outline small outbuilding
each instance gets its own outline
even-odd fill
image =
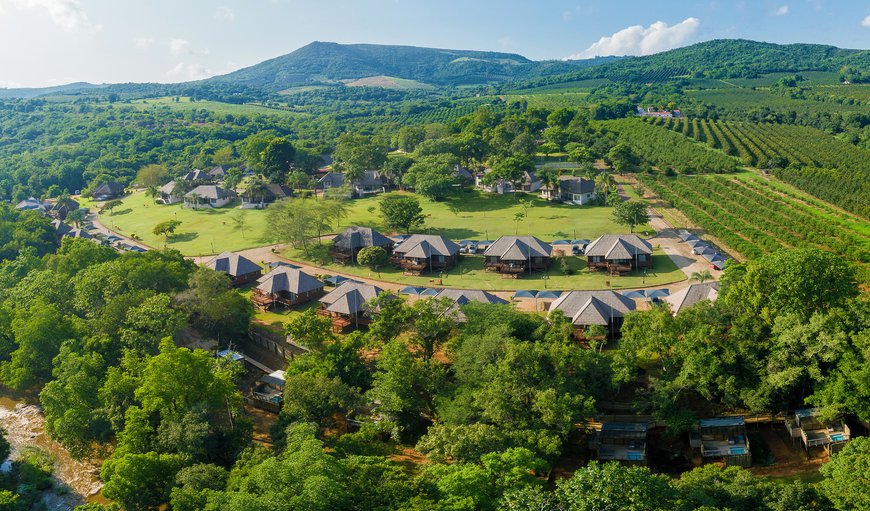
[[[796,410],[792,416],[786,418],[785,422],[786,428],[792,438],[800,438],[807,453],[813,447],[822,447],[828,455],[838,452],[851,438],[851,431],[847,424],[839,417],[829,421],[820,419],[820,410],[816,408]]]
[[[591,445],[596,457],[600,461],[618,461],[626,464],[637,465],[647,465],[647,446],[648,424],[636,422],[603,422],[598,430],[593,433]]]
[[[334,238],[330,253],[334,261],[342,264],[355,263],[359,251],[365,248],[375,246],[381,247],[389,254],[392,252],[394,241],[371,228],[356,226],[352,226],[347,228],[341,233]]]
[[[238,254],[230,252],[224,252],[206,263],[206,267],[210,268],[216,271],[225,273],[230,277],[232,286],[239,286],[258,279],[262,276],[262,267],[250,260]]]
[[[117,199],[123,196],[125,190],[123,185],[114,181],[108,181],[101,184],[94,189],[91,194],[92,198],[97,201],[105,201]]]
[[[225,206],[234,200],[236,195],[233,191],[226,190],[219,186],[215,185],[200,185],[184,195],[184,207],[195,209],[217,208]]]
[[[690,434],[690,443],[693,448],[700,449],[702,459],[707,458],[722,459],[726,466],[735,465],[745,467],[751,466],[751,459],[750,446],[744,418],[736,415],[736,417],[723,417],[700,420],[694,431]]]
[[[717,282],[700,283],[692,284],[671,295],[663,297],[662,301],[666,302],[674,315],[687,308],[700,302],[705,301],[715,302],[718,297],[720,284]]]

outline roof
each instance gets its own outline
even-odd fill
[[[729,427],[742,426],[746,425],[742,416],[737,416],[735,417],[723,417],[699,420],[699,427],[704,428]]]
[[[61,236],[73,238],[89,239],[93,239],[93,236],[87,232],[79,228],[75,228],[67,231]]]
[[[177,185],[176,181],[171,181],[167,183],[158,188],[158,191],[163,194],[170,195],[173,193]]]
[[[281,370],[276,370],[271,373],[260,378],[260,381],[281,388],[282,388],[286,385],[285,371]]]
[[[488,247],[483,254],[484,256],[497,257],[508,260],[525,260],[531,257],[549,257],[552,251],[551,245],[542,241],[534,236],[502,236]]]
[[[336,187],[340,187],[344,181],[344,177],[343,173],[333,172],[329,172],[318,180],[318,184],[322,186]]]
[[[560,190],[566,192],[574,194],[584,194],[593,193],[595,190],[595,185],[594,181],[584,179],[572,176],[560,176],[559,183]]]
[[[611,318],[619,318],[636,308],[635,303],[630,299],[618,293],[611,291],[569,291],[558,298],[551,304],[550,311],[560,310],[576,325],[608,325]]]
[[[15,209],[22,210],[43,209],[47,206],[43,202],[35,198],[31,197],[18,203],[15,207]]]
[[[334,245],[343,250],[349,250],[363,247],[376,246],[393,246],[393,241],[372,228],[356,226],[352,226],[347,228],[341,233],[334,238]]]
[[[228,191],[217,185],[199,185],[189,192],[185,194],[185,197],[191,198],[195,195],[207,199],[219,199],[228,198],[234,196],[233,192]]]
[[[613,422],[603,422],[601,428],[602,431],[638,432],[647,432],[648,428],[648,423]]]
[[[393,249],[394,253],[406,255],[406,257],[421,258],[427,258],[432,255],[453,256],[459,252],[460,246],[454,242],[442,236],[434,235],[414,234],[406,239]]]
[[[589,243],[586,247],[584,254],[588,257],[594,256],[609,259],[628,259],[632,257],[636,254],[652,254],[652,245],[635,234],[627,234],[625,235],[603,235]]]
[[[64,236],[68,234],[73,229],[69,225],[65,224],[62,220],[56,219],[51,222],[51,225],[56,229],[58,236]]]
[[[293,189],[286,185],[275,183],[270,183],[266,185],[266,189],[277,199],[285,198],[293,196]]]
[[[275,294],[282,292],[290,292],[296,294],[300,294],[324,288],[324,284],[319,280],[303,272],[298,269],[286,266],[278,266],[258,280],[257,289],[268,293]]]
[[[211,169],[208,173],[208,175],[212,177],[221,178],[225,176],[226,174],[226,170],[224,166],[218,165]]]
[[[459,165],[454,166],[455,171],[455,175],[460,178],[466,180],[473,180],[474,176],[466,167]]]
[[[224,252],[206,263],[206,266],[216,271],[224,272],[233,277],[236,277],[262,271],[261,267],[252,261],[238,254],[230,252]]]
[[[114,181],[108,181],[103,183],[95,189],[93,190],[92,195],[119,195],[123,193],[124,189],[123,185]]]
[[[362,312],[367,312],[368,308],[366,304],[384,291],[382,289],[372,285],[351,281],[346,281],[338,287],[320,299],[320,302],[326,305],[326,310],[346,315],[351,315]]]
[[[189,172],[182,177],[185,181],[211,181],[212,176],[208,173],[200,169],[196,169]]]
[[[486,291],[480,290],[450,289],[441,289],[434,298],[445,298],[453,301],[460,305],[464,305],[471,302],[476,302],[494,304],[507,304],[507,301],[492,294]]]

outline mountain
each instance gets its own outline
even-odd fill
[[[11,98],[21,98],[28,99],[51,94],[60,94],[87,91],[106,87],[106,85],[100,85],[83,82],[78,82],[57,86],[37,88],[0,88],[0,99]]]
[[[313,42],[291,53],[231,73],[205,80],[209,82],[230,83],[264,88],[275,91],[298,85],[358,80],[363,78],[383,76],[435,85],[448,86],[482,84],[570,72],[586,65],[602,63],[609,59],[569,62],[553,61],[535,62],[517,54],[481,51],[439,49],[404,46],[361,44],[346,45],[328,42]]]

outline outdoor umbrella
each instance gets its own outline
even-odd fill
[[[668,289],[656,289],[654,290],[650,290],[646,292],[646,296],[651,299],[659,298],[667,296],[670,294]]]
[[[439,293],[438,289],[427,288],[423,288],[418,295],[423,296],[435,296]]]
[[[562,293],[561,291],[552,291],[547,290],[538,292],[537,297],[539,299],[554,299],[560,297]]]
[[[409,286],[402,288],[399,292],[400,294],[415,295],[420,295],[422,291],[427,288],[411,286]]]
[[[552,243],[552,245],[567,245],[571,244],[571,241],[569,240],[562,239],[558,240],[554,240]]]
[[[641,290],[630,290],[628,291],[623,291],[621,294],[626,297],[632,299],[645,298],[647,295],[645,291]]]
[[[514,293],[514,298],[536,298],[539,292],[532,290],[519,290]]]

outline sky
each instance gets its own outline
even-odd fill
[[[0,0],[0,87],[39,87],[82,81],[97,83],[152,82],[179,82],[222,74],[290,52],[312,41],[393,44],[518,53],[535,60],[592,57],[598,55],[645,55],[710,39],[740,38],[782,43],[800,42],[829,44],[851,48],[870,48],[870,0],[608,0],[604,1],[534,0]]]

